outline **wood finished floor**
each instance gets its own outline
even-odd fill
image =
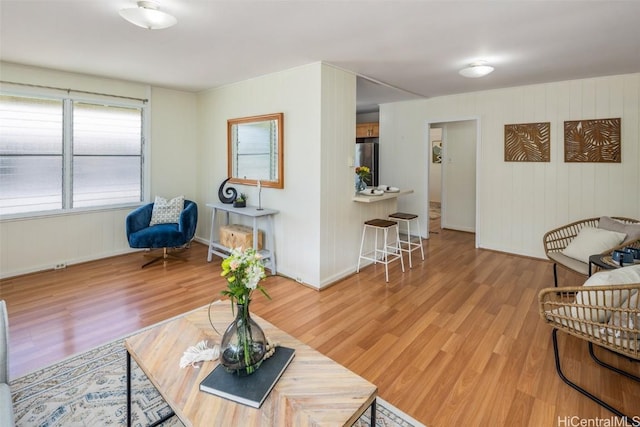
[[[572,416],[580,419],[611,418],[611,414],[564,384],[556,375],[549,328],[538,315],[537,296],[539,289],[552,285],[551,263],[474,248],[474,235],[432,227],[434,234],[424,242],[426,261],[414,257],[414,267],[403,274],[396,262],[390,271],[390,283],[384,283],[384,266],[369,266],[320,293],[283,277],[271,277],[264,282],[273,300],[258,296],[252,304],[252,311],[377,385],[381,397],[429,426],[563,426]],[[220,275],[220,259],[206,263],[206,246],[196,243],[187,252],[188,262],[173,262],[140,269],[142,254],[131,254],[0,281],[0,298],[7,300],[9,312],[11,378],[16,377],[160,321],[204,305],[218,297],[225,284]],[[559,334],[563,362],[568,375],[634,416],[640,416],[640,385],[596,366],[590,359],[584,342]],[[640,364],[603,354],[605,360],[640,375]],[[584,280],[562,272],[560,282],[575,285]]]

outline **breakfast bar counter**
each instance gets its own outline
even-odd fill
[[[386,192],[380,195],[368,195],[359,193],[354,196],[352,200],[355,202],[365,203],[369,203],[378,202],[390,199],[395,199],[399,196],[413,193],[413,190],[409,189],[402,189],[397,192]],[[366,190],[375,190],[375,187],[370,187]]]

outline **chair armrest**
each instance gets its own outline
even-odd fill
[[[185,200],[185,206],[179,217],[179,230],[184,236],[186,241],[188,242],[192,240],[195,234],[197,223],[198,216],[197,205],[195,202],[189,200]]]
[[[541,290],[538,295],[539,313],[544,322],[556,329],[640,361],[640,283],[634,284],[595,286],[585,286],[554,288],[546,288]],[[576,298],[580,294],[580,299]]]
[[[640,249],[640,239],[634,241],[621,244],[620,245],[609,250],[601,254],[602,255],[610,255],[612,254],[614,250],[618,250],[629,247]]]
[[[151,220],[153,209],[153,203],[150,203],[139,207],[131,212],[127,215],[125,223],[126,229],[126,234],[128,238],[131,234],[148,227]]]
[[[552,230],[547,232],[543,237],[543,242],[546,255],[551,252],[559,252],[566,248],[569,244],[578,234],[583,227],[597,227],[599,218],[591,218],[574,222]]]

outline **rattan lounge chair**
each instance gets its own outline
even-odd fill
[[[597,364],[612,370],[640,383],[640,377],[612,366],[599,359],[594,352],[594,344],[635,361],[640,361],[640,283],[634,284],[597,286],[550,288],[543,289],[539,294],[539,309],[542,319],[553,327],[552,338],[557,373],[564,382],[584,395],[620,417],[626,417],[628,425],[640,426],[638,414],[627,415],[567,378],[562,371],[558,346],[557,332],[560,331],[588,342],[589,353]]]
[[[544,248],[546,256],[553,262],[554,286],[558,287],[557,272],[557,265],[579,274],[585,277],[589,276],[589,265],[586,263],[567,256],[562,253],[584,227],[589,227],[598,228],[600,218],[592,218],[574,222],[552,230],[546,233],[543,237]],[[614,250],[626,247],[633,247],[640,248],[640,239],[630,241],[626,240],[621,244],[604,251],[601,255],[611,254]],[[639,224],[640,220],[620,217],[610,217],[624,224]]]

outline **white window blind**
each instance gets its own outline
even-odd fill
[[[61,99],[49,99],[8,95],[0,95],[0,215],[26,214],[35,212],[111,206],[140,202],[143,198],[143,148],[144,134],[142,106],[110,105],[104,102],[76,101],[69,98]]]
[[[73,110],[73,207],[99,206],[141,201],[142,154],[142,112],[140,108],[113,107],[79,102],[75,102]]]
[[[7,96],[0,96],[0,214],[7,214],[57,209],[62,209],[63,138],[63,101]]]

